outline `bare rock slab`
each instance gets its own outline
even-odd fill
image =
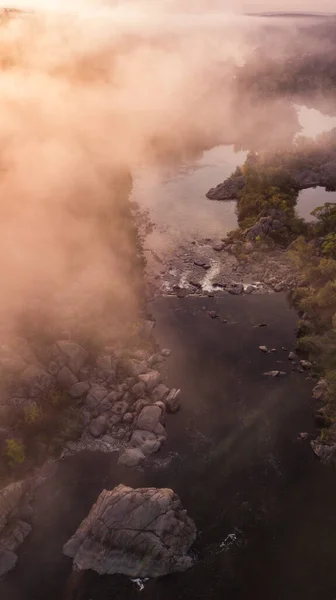
[[[80,570],[93,570],[101,574],[123,574],[132,578],[159,577],[170,573],[185,571],[193,565],[192,558],[187,554],[196,537],[196,527],[183,508],[179,498],[172,489],[142,488],[135,489],[120,485],[111,491],[103,490],[87,518],[83,521],[74,535],[65,545],[63,549],[64,554],[72,558],[74,568]]]

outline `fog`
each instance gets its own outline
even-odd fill
[[[136,316],[138,309],[138,294],[134,276],[134,242],[125,213],[129,188],[128,174],[138,163],[154,164],[172,157],[178,161],[191,152],[220,143],[224,133],[227,139],[236,136],[239,123],[233,121],[235,103],[233,69],[235,65],[243,64],[260,25],[259,20],[233,14],[230,3],[215,2],[208,10],[203,2],[195,2],[195,13],[186,2],[178,7],[172,2],[153,3],[89,2],[22,2],[14,6],[40,10],[4,20],[1,25],[0,121],[1,177],[0,263],[2,276],[0,324],[8,333],[17,330],[22,315],[33,309],[44,324],[48,321],[68,327],[85,321],[94,330],[108,330],[107,318],[113,326]],[[244,113],[240,127],[248,127],[248,116]]]

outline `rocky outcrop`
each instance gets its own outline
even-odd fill
[[[313,397],[315,400],[323,402],[327,400],[328,395],[329,391],[328,385],[326,380],[322,379],[320,379],[313,389],[312,393]]]
[[[324,463],[336,465],[336,444],[330,445],[325,444],[318,439],[310,442],[312,449],[317,457]]]
[[[286,227],[285,222],[285,214],[280,210],[273,208],[265,209],[261,212],[259,216],[259,220],[249,229],[245,230],[244,235],[247,240],[252,241],[262,234],[269,235],[278,231]]]
[[[222,183],[218,184],[215,188],[212,188],[207,192],[206,197],[211,200],[237,200],[238,194],[240,190],[242,190],[245,184],[245,180],[243,175],[237,177],[230,177]]]
[[[30,512],[29,497],[30,485],[28,481],[19,481],[9,485],[0,491],[0,577],[4,575],[15,566],[17,559],[16,550],[21,544],[31,531],[31,525],[25,521]]]
[[[93,570],[101,574],[122,574],[132,577],[157,577],[180,571],[185,571],[193,565],[192,558],[187,554],[196,537],[196,527],[183,508],[177,495],[170,489],[143,488],[135,489],[121,485],[111,491],[104,490],[91,510],[87,518],[83,521],[74,535],[65,545],[63,549],[64,554],[72,558],[74,568],[80,570]]]

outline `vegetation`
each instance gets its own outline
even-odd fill
[[[11,438],[6,441],[4,453],[4,457],[9,467],[14,468],[20,465],[24,462],[26,458],[25,453],[25,449],[23,444],[14,438]]]
[[[261,211],[265,208],[273,208],[278,209],[285,213],[290,221],[295,219],[295,207],[298,194],[298,190],[294,187],[291,175],[281,166],[272,166],[266,155],[254,153],[249,153],[242,170],[245,180],[245,185],[238,195],[237,210],[239,226],[243,229],[252,226],[257,220]]]
[[[327,204],[315,209],[314,214],[319,220],[310,233],[311,240],[300,237],[292,244],[289,253],[300,274],[300,285],[292,294],[293,302],[305,316],[300,328],[299,347],[310,354],[315,360],[320,370],[328,382],[330,391],[327,409],[327,416],[332,421],[336,421],[336,251],[335,219],[336,211],[336,205]],[[323,239],[318,236],[324,234]]]
[[[244,186],[238,194],[237,211],[240,229],[230,235],[238,249],[244,238],[243,231],[253,226],[270,208],[281,210],[281,220],[285,227],[267,234],[258,234],[254,240],[255,249],[269,248],[279,243],[287,248],[287,252],[299,276],[299,285],[291,293],[292,302],[302,316],[297,344],[301,351],[313,358],[317,368],[317,374],[323,374],[329,385],[330,395],[323,419],[329,424],[336,421],[336,204],[326,203],[313,211],[316,222],[308,224],[298,218],[295,211],[298,194],[298,189],[294,182],[293,174],[296,169],[309,168],[315,169],[330,156],[330,148],[336,152],[335,131],[320,137],[326,138],[329,144],[329,150],[325,149],[323,140],[307,141],[301,137],[294,149],[285,153],[254,153],[250,152],[242,169],[237,169],[231,178],[244,176]]]

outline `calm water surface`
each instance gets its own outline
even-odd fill
[[[177,168],[169,167],[155,170],[140,168],[134,173],[134,184],[132,199],[138,203],[142,209],[147,210],[155,229],[147,236],[146,247],[155,251],[160,255],[171,255],[181,243],[202,237],[221,238],[237,226],[236,201],[217,202],[208,200],[205,195],[208,190],[226,179],[246,158],[246,152],[235,152],[233,146],[221,145],[204,152],[199,159],[184,163]],[[309,109],[304,106],[296,106],[301,127],[301,135],[313,137],[336,126],[336,117],[329,117],[314,109]],[[301,217],[311,220],[310,212],[318,205],[335,200],[336,194],[326,192],[323,188],[303,190],[300,194],[297,209]]]
[[[324,189],[326,188],[319,187],[302,190],[299,194],[297,205],[297,211],[300,217],[304,218],[307,221],[312,221],[317,220],[311,213],[315,208],[322,205],[327,202],[336,203],[336,192],[329,192]]]

